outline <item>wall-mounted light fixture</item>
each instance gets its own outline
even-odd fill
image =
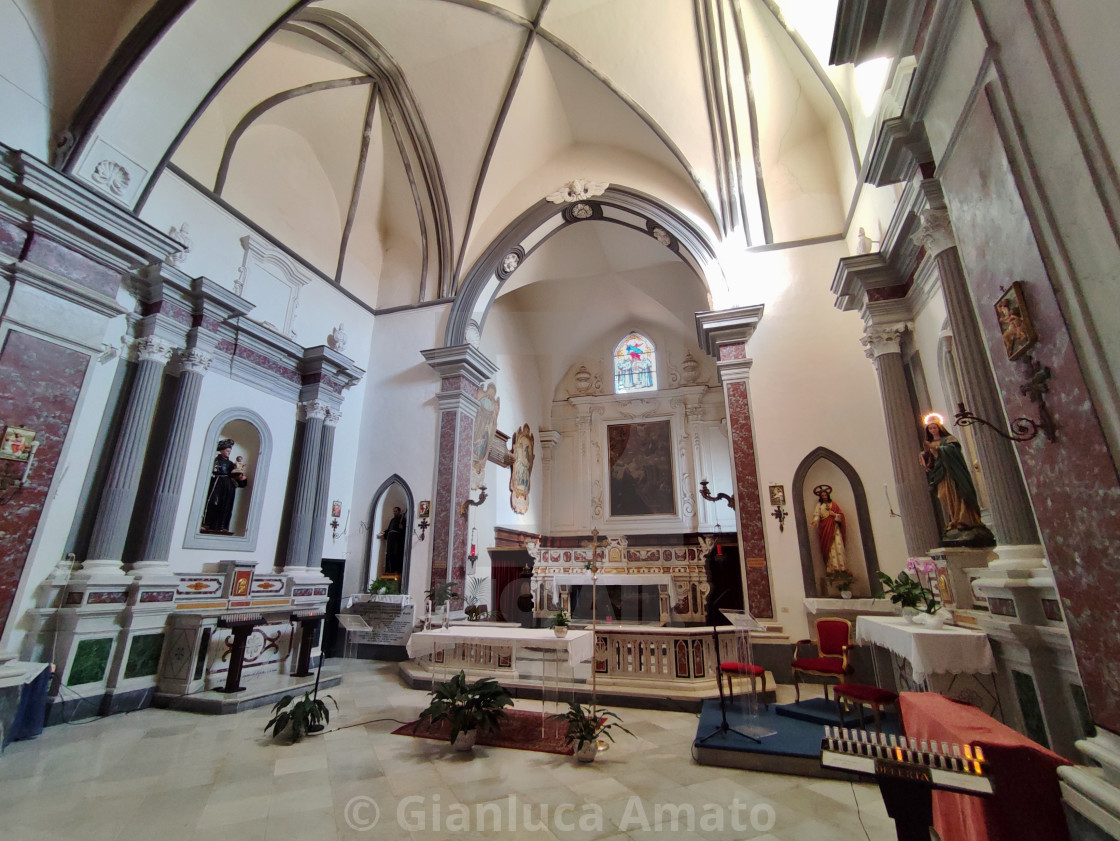
[[[1022,359],[1026,369],[1027,378],[1019,387],[1019,393],[1027,397],[1040,408],[1038,421],[1025,417],[1018,417],[1010,422],[1011,434],[1005,433],[1000,426],[975,415],[965,407],[963,403],[958,403],[958,410],[955,416],[956,425],[967,426],[977,423],[987,426],[1006,439],[1019,443],[1033,440],[1041,430],[1050,443],[1057,442],[1057,425],[1045,401],[1045,395],[1048,391],[1048,381],[1053,377],[1049,367],[1040,365],[1030,354]]]
[[[470,563],[470,570],[473,575],[475,564],[478,558],[476,543],[476,528],[472,527],[470,539],[470,548],[467,559]]]
[[[487,490],[485,485],[479,487],[480,495],[478,500],[473,500],[468,497],[468,499],[464,500],[460,507],[460,515],[465,518],[470,507],[481,505],[487,498]]]
[[[712,495],[708,487],[708,480],[700,480],[700,491],[701,497],[708,501],[715,502],[721,500],[725,500],[730,508],[734,510],[735,508],[734,496],[723,493]]]

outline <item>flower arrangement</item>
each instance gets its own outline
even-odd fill
[[[852,584],[854,580],[854,575],[847,570],[835,570],[826,574],[826,579],[835,586],[840,593],[850,592]]]
[[[394,579],[377,578],[369,584],[368,591],[368,595],[400,595],[400,582]]]
[[[933,592],[925,588],[917,577],[912,577],[905,571],[900,572],[896,579],[892,579],[889,574],[879,571],[878,577],[885,595],[889,595],[891,602],[899,605],[904,609],[908,608],[930,614],[935,614],[940,607],[940,603]]]

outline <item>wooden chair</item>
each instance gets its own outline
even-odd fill
[[[751,692],[756,693],[756,678],[761,678],[763,694],[767,691],[765,670],[762,666],[734,661],[720,662],[720,677],[721,682],[726,675],[727,681],[729,700],[733,700],[733,677],[737,675],[750,677],[751,682]]]
[[[882,733],[881,715],[880,711],[882,706],[893,706],[897,708],[898,698],[897,693],[869,685],[840,683],[834,687],[834,696],[837,704],[841,726],[845,726],[844,715],[844,707],[847,702],[857,709],[861,729],[865,728],[863,708],[865,704],[871,707],[876,728]]]
[[[817,657],[799,657],[801,646],[813,644],[811,640],[799,640],[795,647],[795,658],[792,662],[792,671],[795,687],[796,702],[800,702],[799,678],[805,674],[835,679],[839,684],[853,671],[849,661],[849,641],[851,625],[848,620],[836,618],[826,618],[816,621],[817,641]],[[825,684],[824,693],[828,700],[828,684]]]

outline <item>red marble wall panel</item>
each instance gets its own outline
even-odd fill
[[[1120,673],[1114,665],[1120,628],[1120,483],[1065,324],[988,103],[981,99],[969,118],[952,159],[942,179],[962,259],[1008,416],[1038,417],[1037,408],[1018,391],[1025,378],[1025,363],[1008,361],[993,306],[1005,288],[1015,281],[1024,281],[1028,310],[1040,340],[1030,353],[1053,373],[1046,398],[1059,428],[1059,441],[1051,444],[1041,435],[1030,443],[1017,445],[1026,482],[1066,615],[1087,699],[1096,723],[1120,734]]]
[[[0,417],[6,424],[26,427],[36,431],[39,445],[29,484],[0,506],[0,634],[6,626],[51,481],[54,475],[89,360],[87,355],[23,333],[10,331],[0,352]],[[0,460],[0,471],[7,473],[22,468],[18,463]],[[11,491],[0,492],[0,499],[7,499]]]
[[[773,618],[774,614],[769,578],[764,533],[764,522],[757,476],[757,465],[747,384],[741,381],[726,383],[725,389],[730,427],[732,452],[736,481],[735,496],[747,581],[747,602],[752,615],[762,618]]]
[[[741,343],[725,344],[719,347],[719,359],[722,361],[737,360],[746,360],[745,344]]]
[[[448,548],[450,544],[451,521],[455,481],[453,466],[455,458],[456,413],[452,411],[444,411],[441,416],[437,460],[437,481],[434,502],[431,582],[436,583],[447,579]]]
[[[455,492],[453,507],[454,526],[452,530],[451,555],[451,580],[458,583],[457,591],[461,596],[465,593],[466,559],[469,548],[469,532],[467,528],[468,519],[459,515],[459,507],[470,495],[470,483],[472,463],[472,445],[474,430],[474,418],[464,413],[459,413],[458,424],[455,470]],[[457,609],[461,607],[464,601],[460,598],[452,602],[452,606]]]
[[[18,259],[22,252],[27,236],[21,228],[7,221],[0,219],[0,253]]]
[[[79,284],[109,297],[116,297],[122,276],[120,272],[106,267],[63,246],[39,234],[33,234],[25,259],[65,277]]]

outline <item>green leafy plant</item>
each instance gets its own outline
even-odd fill
[[[301,699],[297,700],[291,695],[285,695],[272,707],[273,718],[264,726],[265,733],[271,729],[273,738],[278,738],[286,728],[290,727],[291,741],[296,742],[313,729],[329,723],[329,709],[323,700],[312,696],[312,692],[306,692]],[[337,702],[330,695],[325,695],[335,706],[338,710]]]
[[[889,595],[892,603],[898,604],[904,608],[912,608],[926,613],[933,614],[939,609],[940,603],[931,590],[926,589],[917,578],[913,578],[905,571],[899,573],[895,580],[885,573],[879,570],[878,577],[885,595]]]
[[[854,575],[850,572],[846,570],[840,570],[831,572],[826,575],[827,580],[835,586],[839,592],[849,591],[854,580]]]
[[[567,627],[570,623],[570,617],[562,608],[553,614],[551,622],[552,627]]]
[[[371,582],[368,588],[369,595],[400,595],[400,582],[393,579],[378,578]]]
[[[464,612],[469,620],[477,621],[487,614],[487,605],[480,603],[482,596],[488,583],[488,579],[481,577],[471,576],[466,579],[466,594],[464,598],[465,605]]]
[[[448,681],[437,684],[430,694],[431,700],[427,708],[422,711],[414,728],[414,732],[423,721],[432,725],[445,720],[450,723],[450,741],[454,742],[458,735],[476,729],[487,731],[495,731],[506,714],[503,708],[514,704],[510,693],[493,678],[483,678],[469,685],[463,670]]]
[[[621,724],[621,719],[617,714],[601,708],[597,709],[593,716],[591,707],[585,707],[572,700],[568,712],[555,717],[562,719],[566,722],[566,738],[569,744],[574,744],[577,751],[583,748],[585,744],[596,742],[604,736],[613,742],[614,738],[610,731],[615,728],[632,736],[635,735]]]
[[[452,581],[445,581],[433,585],[427,592],[427,598],[431,601],[433,608],[439,608],[451,600],[458,597],[459,593],[455,590],[456,582]]]

